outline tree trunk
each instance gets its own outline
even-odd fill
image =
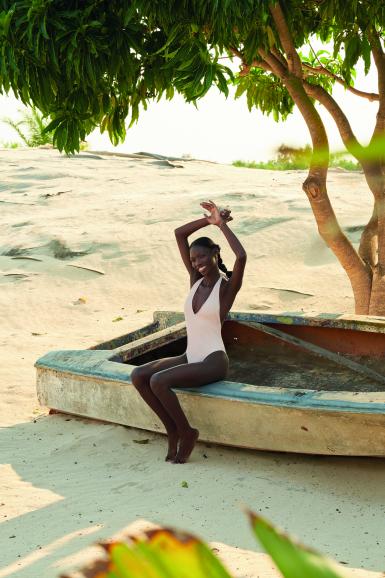
[[[328,163],[328,143],[325,129],[322,121],[316,109],[306,93],[302,83],[298,78],[294,79],[289,75],[282,79],[306,122],[312,139],[313,147],[313,157],[308,176],[303,185],[303,189],[308,196],[313,213],[317,223],[319,233],[327,245],[334,253],[346,272],[352,287],[355,303],[355,310],[356,314],[368,315],[371,296],[372,276],[370,267],[366,265],[340,227],[328,196],[326,183]]]
[[[385,178],[381,159],[373,160],[370,158],[368,162],[363,162],[362,165],[367,183],[373,195],[375,203],[373,213],[371,218],[361,237],[360,254],[365,255],[365,260],[370,266],[372,274],[372,283],[370,301],[368,314],[385,316]],[[370,155],[370,144],[367,150]]]
[[[346,272],[352,287],[355,303],[355,313],[363,315],[369,314],[372,281],[370,268],[366,266],[361,258],[357,253],[349,240],[340,228],[326,191],[326,180],[323,182],[313,176],[310,171],[308,177],[304,183],[303,188],[309,199],[317,224],[319,233],[327,245],[334,253]]]
[[[318,100],[330,113],[336,124],[346,148],[362,166],[367,183],[374,197],[374,204],[373,213],[361,236],[359,254],[364,263],[371,281],[370,288],[368,282],[363,285],[364,289],[359,291],[359,295],[366,294],[369,290],[369,295],[363,299],[360,296],[358,301],[355,294],[356,306],[356,313],[382,315],[385,308],[385,291],[381,279],[385,272],[385,180],[382,160],[377,150],[382,148],[375,145],[378,134],[372,143],[366,148],[359,144],[352,130],[348,120],[340,107],[330,94],[322,87],[308,84],[305,80],[304,87],[308,95]]]
[[[381,316],[385,316],[385,276],[380,274],[378,266],[376,266],[373,272],[372,287],[370,300],[370,304],[368,314],[371,315]]]
[[[325,127],[310,97],[317,98],[326,106],[338,125],[345,144],[352,153],[361,157],[363,147],[355,139],[347,118],[332,98],[322,88],[316,89],[304,79],[301,61],[288,26],[279,0],[272,2],[269,6],[286,59],[275,52],[259,48],[258,52],[268,69],[280,79],[287,89],[307,124],[313,144],[313,152],[308,176],[302,186],[309,199],[317,224],[319,233],[327,245],[334,253],[348,275],[354,295],[356,313],[366,315],[373,312],[382,315],[385,310],[385,197],[383,166],[380,161],[374,166],[369,159],[365,174],[371,190],[375,189],[375,205],[372,217],[365,229],[359,254],[341,229],[328,197],[326,183],[329,160],[329,147]],[[374,138],[385,131],[385,56],[379,40],[376,35],[370,42],[374,43],[373,53],[379,73],[379,109]],[[378,259],[376,263],[375,249],[378,245]]]

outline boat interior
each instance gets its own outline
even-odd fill
[[[272,323],[229,319],[223,324],[222,335],[230,362],[229,374],[225,380],[241,383],[253,384],[264,387],[280,387],[321,391],[341,391],[362,392],[385,391],[385,373],[384,369],[385,353],[385,336],[381,332],[361,330],[354,325],[347,327],[331,327],[321,323],[314,325],[282,323]],[[182,354],[186,348],[186,336],[179,337],[171,332],[167,341],[156,347],[147,346],[147,350],[137,353],[129,346],[120,348],[120,356],[114,360],[136,366],[158,359]]]

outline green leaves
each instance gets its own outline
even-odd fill
[[[0,93],[12,91],[24,103],[35,107],[58,122],[51,126],[57,146],[68,153],[79,149],[79,141],[97,126],[107,133],[115,146],[126,138],[126,125],[132,126],[152,99],[173,98],[175,91],[194,104],[214,86],[228,97],[228,84],[234,81],[233,71],[222,60],[235,49],[243,54],[244,62],[250,66],[260,55],[260,49],[278,51],[285,57],[279,35],[266,0],[181,1],[155,2],[148,0],[133,0],[123,3],[118,0],[85,0],[81,3],[65,0],[2,0],[0,15]],[[287,26],[298,49],[316,34],[321,40],[334,42],[334,56],[319,52],[317,58],[311,54],[303,59],[314,66],[322,65],[345,79],[348,84],[353,83],[355,65],[361,57],[368,72],[371,61],[371,46],[368,39],[385,28],[385,4],[366,0],[347,2],[343,0],[288,0],[281,3]],[[293,103],[281,81],[273,74],[253,68],[246,78],[237,79],[237,97],[246,92],[249,109],[256,107],[266,114],[272,114],[276,120],[285,119],[293,109]],[[309,82],[319,84],[330,92],[334,82],[332,78],[316,73],[308,77]]]
[[[249,518],[255,534],[265,549],[271,556],[276,565],[285,578],[341,578],[341,575],[329,561],[316,552],[296,543],[287,535],[279,531],[263,518],[249,511]]]
[[[239,98],[242,94],[246,93],[248,109],[251,111],[253,107],[257,108],[265,114],[272,114],[275,121],[277,122],[281,119],[286,119],[293,109],[294,103],[288,92],[279,79],[271,74],[259,69],[254,68],[245,76],[238,76],[235,81],[236,88],[235,98]]]
[[[234,39],[234,29],[243,30],[245,16],[254,17],[261,1],[244,0],[242,8],[234,2],[212,3],[197,2],[189,5],[174,1],[167,3],[152,3],[145,0],[133,0],[127,5],[115,0],[86,0],[80,3],[57,0],[3,0],[0,15],[0,92],[12,90],[25,104],[33,105],[53,120],[45,132],[54,131],[53,140],[58,148],[69,153],[79,150],[79,141],[97,126],[108,133],[114,145],[124,141],[126,134],[126,125],[132,126],[138,119],[142,108],[146,109],[150,99],[172,98],[177,90],[188,101],[194,103],[214,86],[228,96],[228,82],[233,80],[233,72],[218,61],[224,49],[224,43]]]
[[[231,578],[229,573],[207,545],[196,537],[188,533],[167,528],[161,528],[145,532],[137,536],[130,536],[124,541],[101,544],[108,556],[102,560],[96,560],[76,573],[76,577],[99,578],[182,578]],[[250,511],[249,518],[255,534],[285,578],[342,578],[338,571],[338,566],[316,552],[296,543],[288,536],[279,531],[267,521]]]
[[[232,578],[219,560],[214,556],[209,547],[194,536],[188,533],[176,531],[165,528],[154,530],[146,532],[144,536],[140,538],[133,537],[130,544],[120,543],[108,543],[103,545],[110,557],[103,573],[97,570],[97,574],[86,574],[91,578],[181,578],[181,574],[185,578]]]
[[[10,10],[0,12],[0,36],[6,37],[8,34],[9,29],[15,9],[11,8]]]

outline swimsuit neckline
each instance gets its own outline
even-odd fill
[[[191,303],[191,309],[194,316],[195,316],[199,313],[206,303],[210,298],[215,288],[219,281],[221,281],[222,277],[220,274],[218,281],[217,279],[217,281],[213,286],[208,296],[201,306],[198,310],[199,311],[194,312],[193,307],[193,299],[200,285],[203,280],[203,276],[199,281],[199,283],[197,287],[192,296]]]

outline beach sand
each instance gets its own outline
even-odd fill
[[[149,323],[156,309],[181,310],[190,284],[174,239],[174,228],[203,215],[199,202],[210,198],[222,206],[229,205],[235,220],[230,224],[249,253],[244,283],[232,309],[347,313],[355,311],[350,284],[342,268],[320,238],[306,195],[300,190],[305,171],[278,172],[243,169],[201,161],[175,162],[180,168],[152,156],[122,157],[85,152],[68,158],[51,149],[0,150],[0,339],[1,351],[0,384],[0,523],[0,577],[53,578],[77,564],[83,555],[79,551],[124,529],[128,524],[165,524],[188,530],[210,542],[237,577],[279,576],[253,536],[242,508],[247,505],[313,547],[357,570],[356,576],[374,576],[385,567],[384,551],[385,465],[383,460],[294,455],[242,450],[198,444],[188,464],[174,465],[164,462],[166,441],[162,435],[60,414],[50,415],[36,400],[34,361],[50,350],[86,348]],[[371,214],[372,202],[362,174],[331,170],[329,177],[329,193],[341,225],[355,244]],[[220,230],[209,225],[191,237],[209,236],[219,243],[223,260],[230,270],[234,258]],[[134,443],[147,438],[148,444]]]

